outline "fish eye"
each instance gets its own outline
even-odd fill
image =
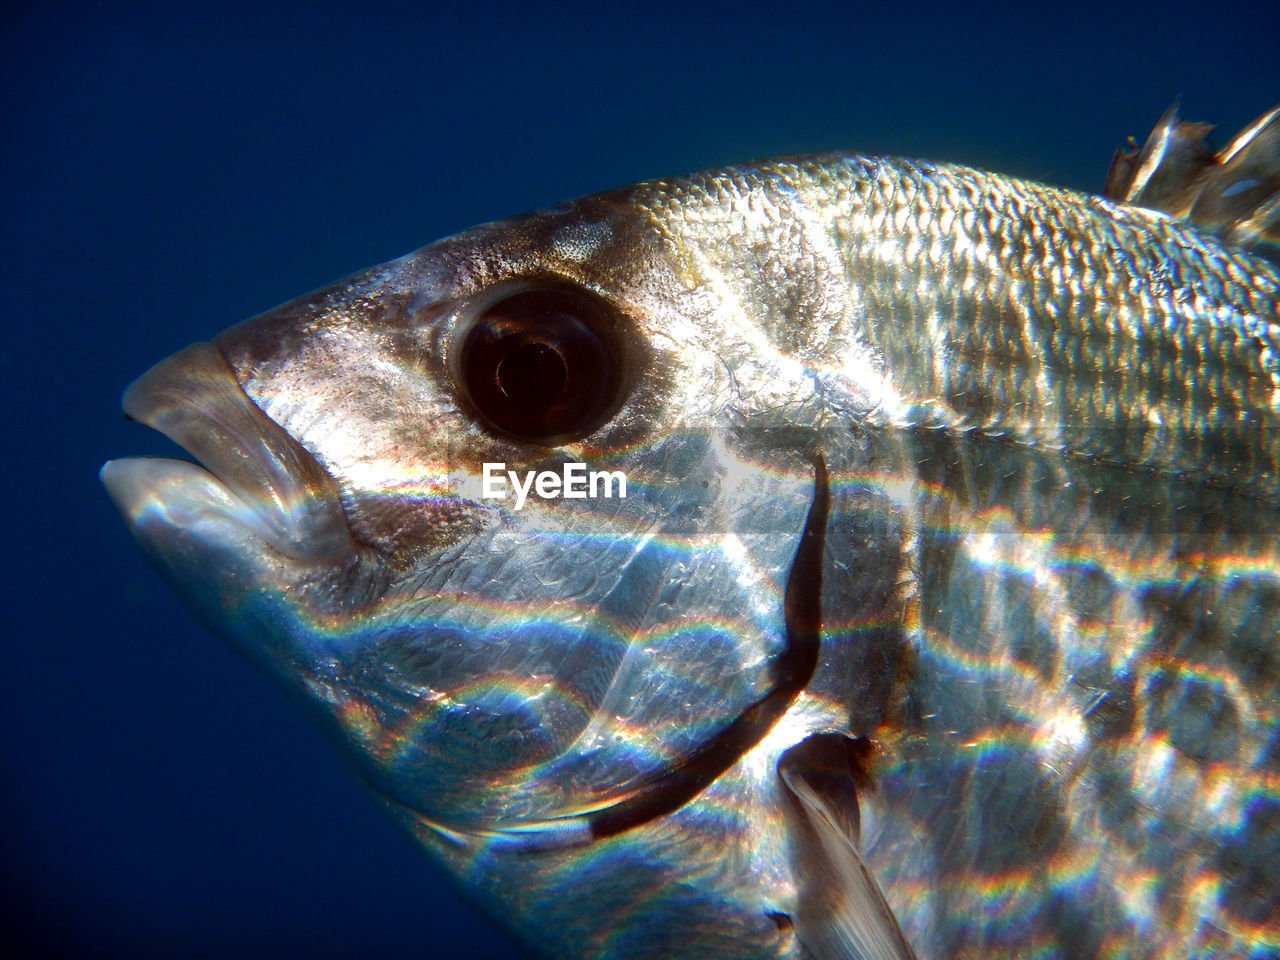
[[[601,423],[615,398],[619,360],[610,309],[594,298],[567,289],[525,290],[492,304],[472,322],[462,342],[459,357],[460,382],[469,401],[489,424],[499,431],[537,443],[555,443],[582,437]]]

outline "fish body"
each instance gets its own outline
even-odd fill
[[[550,957],[1264,957],[1280,951],[1280,540],[1280,277],[1270,263],[1159,212],[955,166],[828,153],[656,180],[467,231],[293,301],[171,357],[129,387],[125,411],[185,445],[204,464],[122,459],[104,467],[104,480],[153,562],[196,615],[295,693],[377,796],[460,888],[534,953]],[[626,496],[487,496],[486,463],[513,475],[620,472]]]

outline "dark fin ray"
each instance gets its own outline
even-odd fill
[[[1167,109],[1141,148],[1118,149],[1107,174],[1103,195],[1111,199],[1168,213],[1231,243],[1275,260],[1280,258],[1280,105],[1266,112],[1215,153],[1205,142],[1212,125],[1179,120],[1176,102]]]
[[[1109,198],[1169,213],[1174,216],[1185,216],[1195,198],[1186,196],[1189,187],[1194,184],[1213,161],[1213,153],[1205,140],[1213,125],[1183,121],[1178,118],[1178,103],[1174,102],[1163,114],[1139,150],[1136,146],[1117,151],[1106,178],[1103,194]]]
[[[787,644],[777,663],[773,689],[764,697],[749,707],[730,724],[660,778],[642,787],[633,795],[590,816],[590,831],[595,838],[612,836],[679,809],[700,793],[762,739],[810,680],[817,665],[821,638],[821,608],[822,568],[830,496],[827,469],[820,452],[814,456],[815,490],[787,580],[784,598],[784,616]]]
[[[1265,245],[1270,245],[1274,254],[1277,238],[1277,223],[1280,218],[1280,107],[1276,107],[1243,131],[1216,155],[1217,163],[1206,172],[1204,184],[1187,217],[1190,222],[1207,227],[1237,245],[1256,250]]]
[[[817,960],[914,960],[915,956],[883,894],[860,854],[858,791],[869,789],[869,744],[838,734],[815,734],[788,750],[779,761],[778,773],[786,789],[788,822],[793,845],[793,856],[800,885],[799,902],[793,919],[798,939]]]

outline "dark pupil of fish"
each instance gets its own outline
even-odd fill
[[[618,385],[618,351],[613,338],[611,317],[608,308],[594,299],[568,290],[528,290],[493,304],[466,332],[460,351],[460,369],[463,392],[482,418],[499,431],[535,442],[556,443],[585,435],[599,424],[611,405]]]
[[[563,394],[568,375],[564,359],[554,348],[543,343],[533,342],[519,345],[500,361],[495,372],[498,389],[513,402],[544,410],[554,404]]]

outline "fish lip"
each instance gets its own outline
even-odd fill
[[[113,461],[103,468],[102,477],[117,504],[131,518],[146,499],[221,499],[221,494],[207,485],[213,483],[244,508],[237,511],[240,522],[280,555],[303,563],[340,563],[360,549],[352,537],[335,479],[301,444],[265,414],[244,391],[218,346],[200,341],[156,364],[127,388],[122,402],[126,415],[162,433],[188,451],[198,462],[176,470],[174,460],[156,459]]]

